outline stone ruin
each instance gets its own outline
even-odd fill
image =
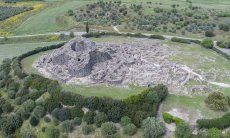
[[[50,53],[43,56],[35,63],[36,68],[42,73],[68,84],[98,84],[102,83],[114,85],[126,85],[133,84],[143,86],[162,83],[168,85],[169,88],[173,90],[182,90],[183,86],[190,80],[202,81],[201,78],[187,69],[184,65],[173,63],[169,57],[176,53],[168,46],[157,40],[152,40],[141,38],[131,38],[133,41],[121,42],[100,42],[96,43],[86,38],[75,38],[60,48],[55,50]]]

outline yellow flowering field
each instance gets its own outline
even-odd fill
[[[42,10],[45,6],[44,4],[40,3],[27,3],[23,2],[14,4],[11,4],[0,2],[0,6],[7,6],[22,7],[24,6],[33,7],[33,10],[32,10],[25,12],[19,14],[11,17],[5,20],[1,21],[0,22],[0,36],[7,36],[11,35],[11,31],[18,26],[25,20],[30,16],[38,11]]]

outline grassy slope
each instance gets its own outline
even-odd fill
[[[12,44],[0,44],[0,62],[5,58],[12,58],[19,55],[31,50],[35,49],[35,48],[43,46],[47,46],[49,45],[59,43],[57,42],[45,42],[47,43],[43,42],[44,43],[39,42],[37,43],[28,43]]]
[[[64,0],[58,0],[60,1],[56,2],[54,7],[49,7],[41,12],[32,17],[26,21],[19,27],[15,30],[15,34],[17,35],[28,34],[32,34],[43,33],[59,31],[64,30],[70,27],[68,23],[67,24],[63,23],[59,24],[57,21],[57,18],[64,14],[70,9],[75,9],[84,5],[88,3],[88,1],[82,0],[68,0],[62,1]]]

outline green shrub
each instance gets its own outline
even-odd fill
[[[46,116],[45,115],[44,120],[47,124],[48,123],[52,121],[51,120],[50,117]]]
[[[115,125],[113,124],[115,123],[109,122],[105,122],[107,123],[103,123],[101,126],[101,131],[104,136],[113,136],[116,132],[117,134],[117,129]]]
[[[14,107],[8,102],[6,102],[6,103],[2,105],[2,110],[3,112],[8,113],[12,111],[13,111]]]
[[[45,131],[47,138],[59,138],[60,134],[60,133],[59,129],[57,129],[54,127],[49,127],[45,129]]]
[[[175,134],[177,138],[191,138],[192,132],[188,124],[183,122],[178,124],[177,123]]]
[[[211,30],[209,30],[205,32],[205,36],[207,37],[211,37],[215,36],[214,32]]]
[[[42,118],[45,114],[45,108],[41,106],[36,106],[33,111],[34,115],[38,118]]]
[[[170,114],[166,112],[163,112],[162,115],[165,122],[169,124],[172,123],[176,123],[177,125],[184,122],[182,119],[175,117]]]
[[[133,124],[129,124],[125,126],[124,125],[123,132],[123,133],[127,135],[132,136],[137,132],[137,127]]]
[[[207,136],[209,138],[221,138],[222,137],[221,132],[219,129],[215,128],[210,128],[212,129],[208,129],[207,133],[208,131]]]
[[[152,35],[148,37],[151,39],[156,39],[165,40],[165,37],[161,35]]]
[[[94,118],[94,123],[95,123],[97,127],[101,127],[101,124],[107,122],[108,120],[108,118],[106,114],[102,112],[99,112],[99,114],[98,112]]]
[[[73,118],[78,117],[82,118],[84,114],[83,110],[79,107],[78,107],[74,106],[76,107],[70,108],[70,119],[75,119]]]
[[[147,119],[143,120],[141,128],[142,128],[143,132],[143,134],[144,138],[157,138],[161,136],[165,133],[165,129],[163,125],[164,124],[159,123],[156,119],[155,117],[148,117]]]
[[[66,133],[72,132],[75,126],[75,124],[73,120],[66,120],[62,122],[61,125],[61,130]]]
[[[191,42],[189,40],[181,38],[174,37],[170,40],[173,42],[183,43],[190,44]]]
[[[125,126],[131,123],[132,123],[131,120],[132,119],[127,116],[123,116],[125,117],[122,117],[120,122],[122,126]]]
[[[88,135],[94,131],[94,129],[92,125],[85,125],[82,127],[82,131],[84,135]]]
[[[207,129],[211,128],[215,128],[222,129],[226,128],[230,126],[230,113],[226,113],[226,114],[219,118],[209,119],[201,119],[197,120],[198,127],[201,128],[207,128]]]
[[[138,111],[138,113],[137,111],[134,117],[133,122],[137,127],[140,127],[141,126],[141,122],[149,116],[150,115],[146,112],[142,111]]]
[[[84,114],[86,115],[83,116],[83,120],[88,124],[93,124],[94,123],[94,119],[95,113],[90,111]]]
[[[219,92],[212,92],[214,93],[210,93],[209,95],[205,100],[206,105],[213,110],[217,110],[224,111],[228,110],[228,100],[223,93]]]
[[[80,126],[82,122],[82,119],[78,117],[74,118],[74,121],[75,125]]]
[[[205,47],[205,48],[212,49],[214,45],[214,42],[210,39],[204,39],[203,41],[202,39],[201,45]]]
[[[31,126],[35,126],[34,127],[38,125],[39,123],[39,119],[38,119],[34,116],[32,116],[30,120],[30,122]]]
[[[111,108],[107,113],[107,114],[109,121],[115,122],[119,122],[119,121],[121,117],[121,109],[119,107],[115,107],[115,106]]]

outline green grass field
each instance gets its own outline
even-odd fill
[[[8,58],[12,58],[17,56],[26,52],[34,49],[38,47],[48,46],[54,44],[61,43],[59,42],[42,42],[44,43],[39,42],[37,43],[26,43],[10,44],[0,44],[0,63],[3,59]]]
[[[50,7],[48,7],[48,8],[33,16],[27,20],[13,32],[15,32],[15,35],[30,34],[34,34],[43,33],[60,31],[68,29],[75,25],[71,20],[71,19],[66,20],[68,21],[62,22],[63,21],[58,22],[58,17],[60,20],[60,17],[65,15],[69,9],[75,9],[84,5],[88,3],[90,1],[84,0],[66,0],[52,1],[50,0],[46,3],[49,3],[54,4]]]

